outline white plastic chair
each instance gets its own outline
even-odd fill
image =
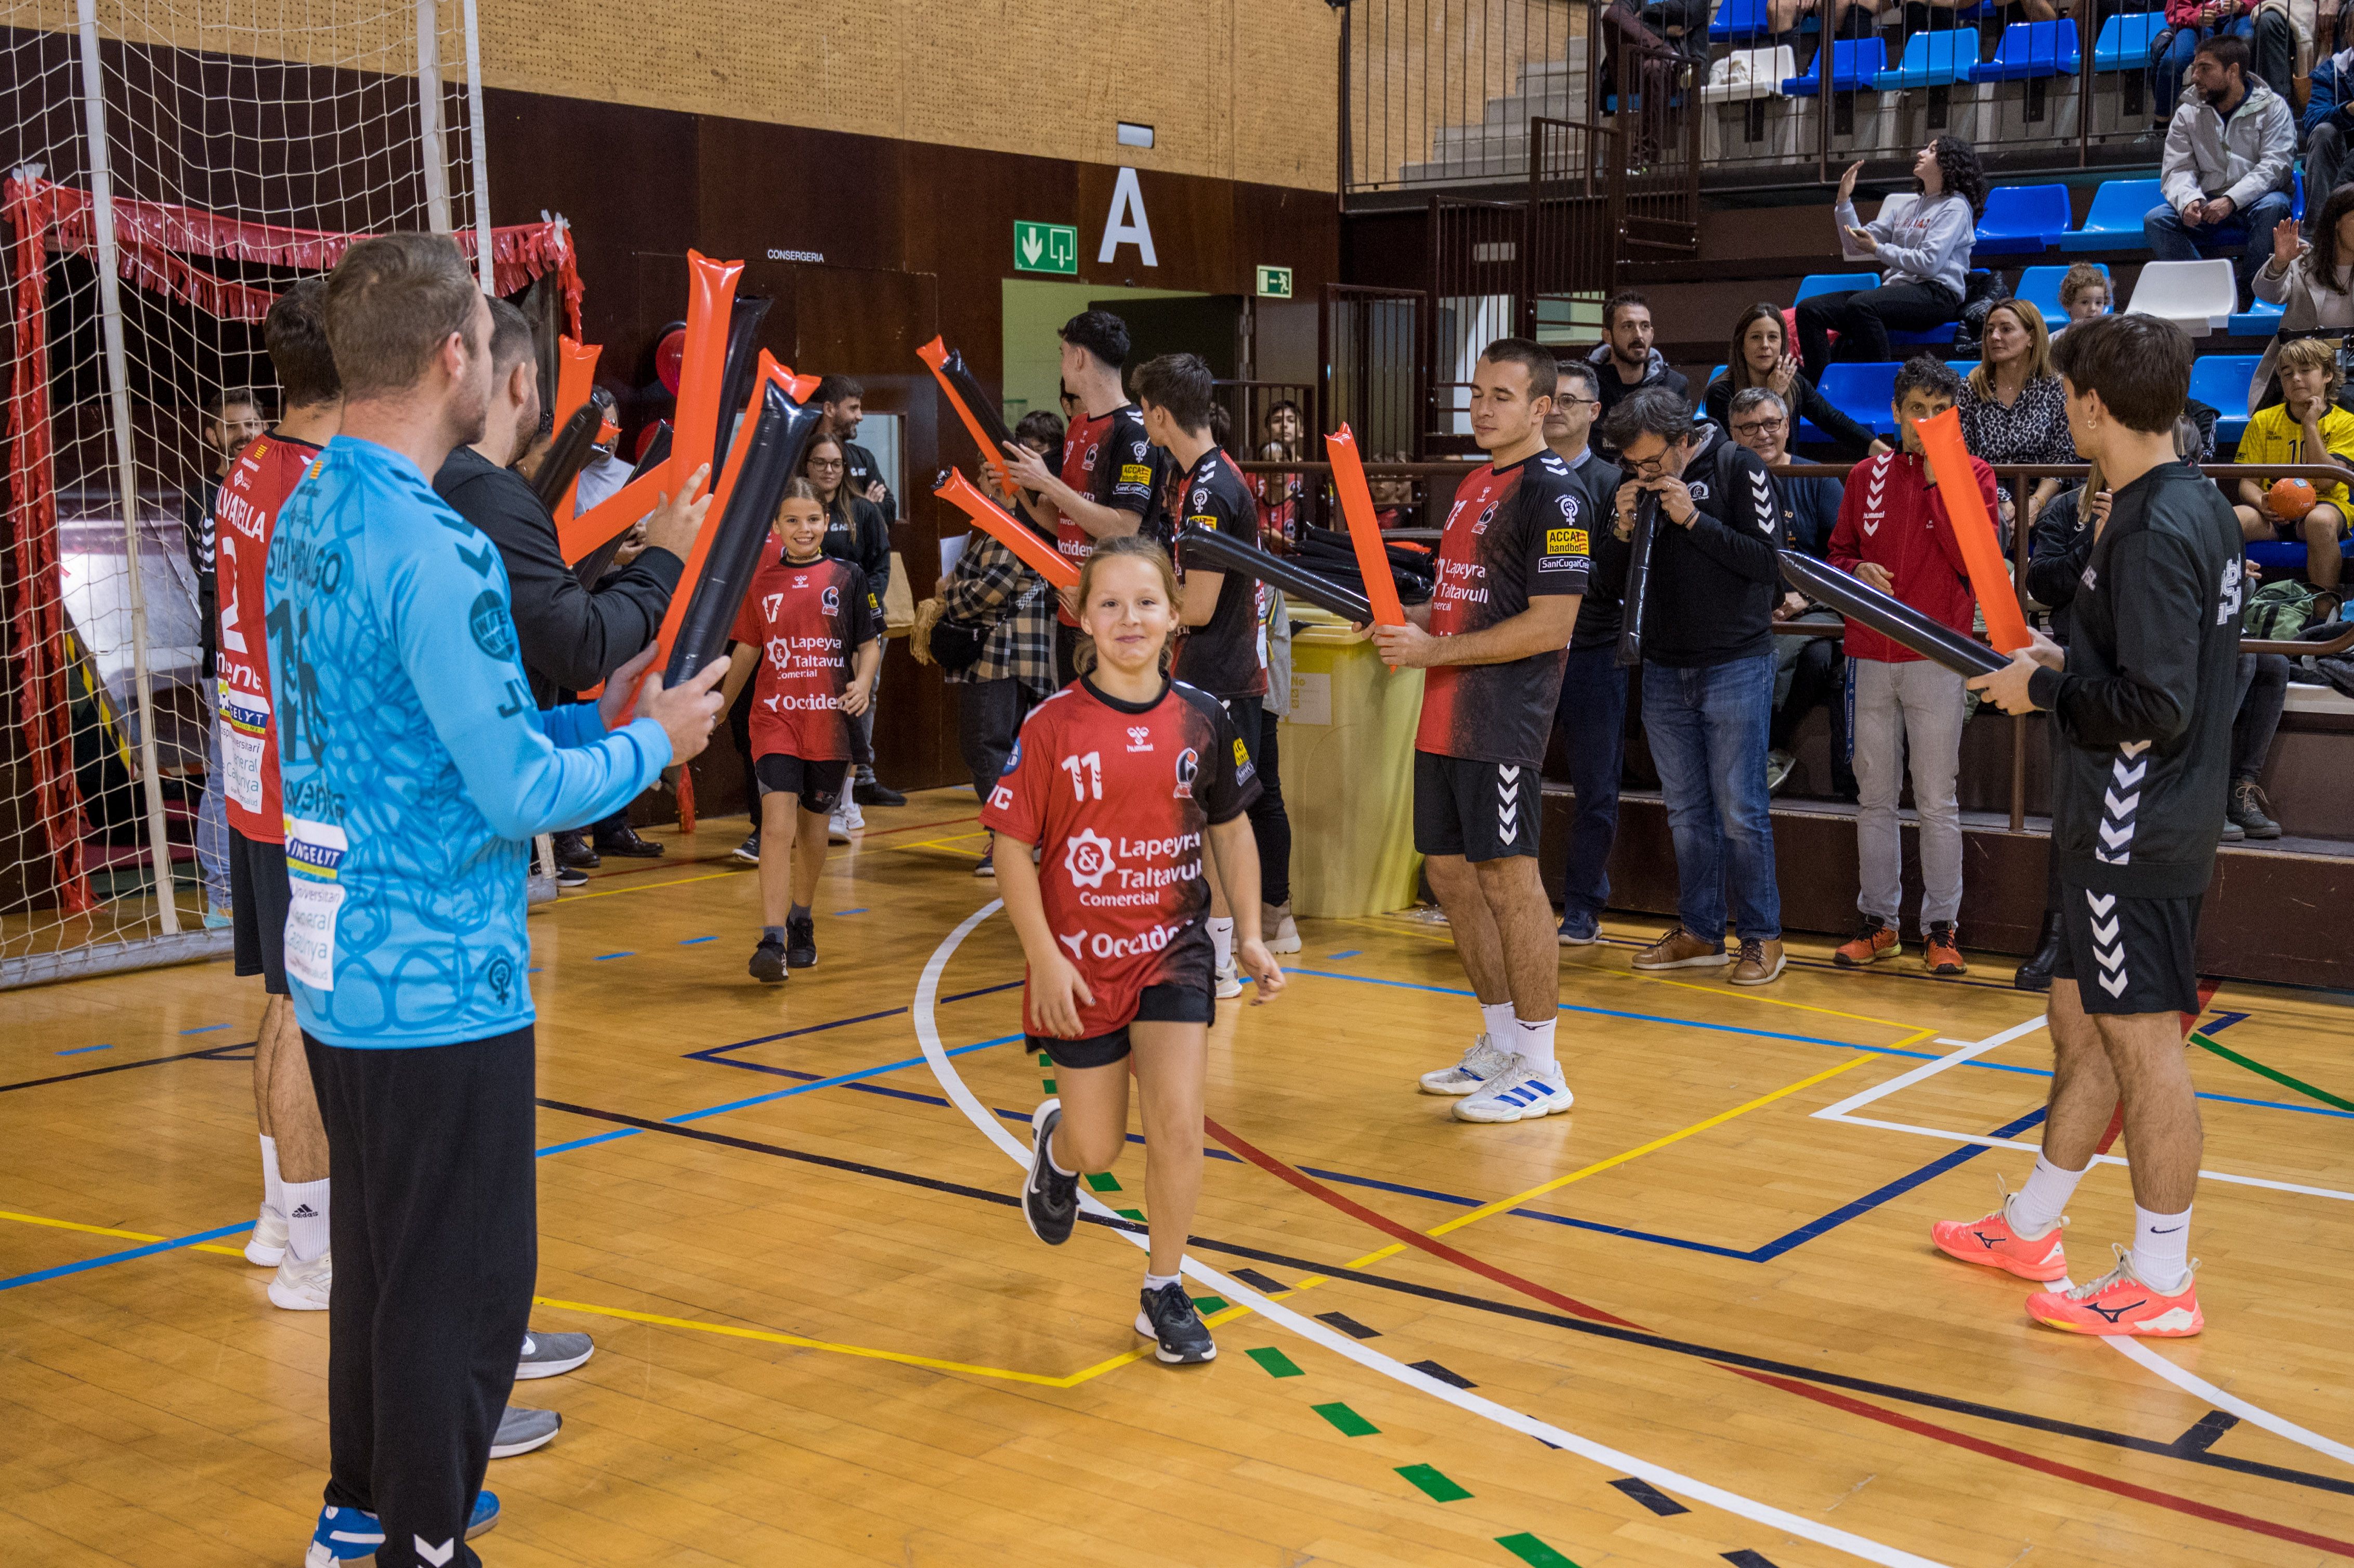
[[[2188,261],[2153,261],[2144,265],[2125,313],[2146,314],[2169,320],[2192,337],[2205,336],[2226,323],[2236,307],[2237,290],[2232,263],[2225,258]]]
[[[1793,48],[1786,45],[1776,47],[1758,47],[1732,50],[1712,67],[1709,81],[1702,87],[1702,101],[1712,103],[1736,102],[1779,96],[1781,81],[1797,74]]]

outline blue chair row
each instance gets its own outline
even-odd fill
[[[1837,362],[1824,368],[1817,382],[1819,389],[1834,407],[1879,436],[1888,439],[1896,433],[1892,399],[1899,361],[1868,363]],[[2207,355],[2194,360],[2189,396],[2221,410],[2217,431],[2219,442],[2236,443],[2249,424],[2244,413],[2250,382],[2260,361],[2260,356]],[[1831,438],[1810,422],[1802,421],[1797,439],[1806,442],[1826,442]],[[1976,361],[1948,361],[1950,368],[1964,377],[1978,366]]]
[[[1784,80],[1783,95],[1795,98],[1813,96],[1822,90],[1822,75],[1828,68],[1832,91],[1888,90],[2075,75],[2082,58],[2074,23],[2053,21],[2008,25],[1990,61],[1978,60],[1978,35],[1967,28],[1916,33],[1907,39],[1903,57],[1895,69],[1888,67],[1885,41],[1878,37],[1833,42],[1827,60],[1819,51],[1809,70]]]

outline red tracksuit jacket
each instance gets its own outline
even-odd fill
[[[1848,477],[1839,518],[1829,545],[1830,564],[1851,574],[1863,561],[1881,565],[1892,574],[1893,598],[1966,636],[1974,630],[1975,600],[1962,551],[1942,495],[1946,476],[1936,487],[1927,483],[1920,456],[1890,452],[1858,463]],[[1893,662],[1916,661],[1921,655],[1852,620],[1844,635],[1845,652],[1850,657]],[[1970,467],[1990,518],[1999,515],[1996,482],[1989,465],[1973,456]]]

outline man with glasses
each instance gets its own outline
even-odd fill
[[[1599,918],[1609,899],[1608,861],[1614,844],[1623,756],[1628,676],[1615,661],[1622,618],[1618,593],[1590,588],[1580,607],[1553,718],[1568,760],[1575,799],[1566,842],[1563,911],[1557,939],[1564,947],[1594,945],[1601,940]],[[1559,367],[1553,405],[1543,424],[1546,445],[1570,469],[1573,481],[1585,496],[1587,517],[1607,516],[1623,477],[1621,471],[1594,452],[1588,441],[1601,406],[1597,374],[1585,363],[1569,363]]]

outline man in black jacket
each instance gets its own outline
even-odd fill
[[[592,688],[652,641],[660,627],[709,499],[683,506],[672,496],[648,520],[645,548],[630,566],[608,575],[592,588],[583,586],[560,554],[553,519],[525,480],[506,466],[519,454],[539,426],[540,409],[533,342],[527,321],[511,304],[492,301],[493,387],[483,440],[454,450],[433,480],[438,494],[498,547],[508,575],[516,634],[534,699],[543,708],[554,705],[567,694]],[[595,825],[595,853],[579,843],[577,830],[559,849],[559,861],[571,866],[594,865],[598,854],[659,855],[662,848],[644,841],[620,813]]]
[[[822,378],[817,392],[824,429],[841,441],[847,469],[845,482],[852,495],[875,504],[886,527],[897,522],[896,503],[874,453],[854,440],[863,418],[863,384],[844,375],[828,375]]]
[[[2184,1337],[2203,1328],[2186,1239],[2204,1138],[2182,1046],[2180,1016],[2200,1011],[2194,949],[2201,896],[2211,879],[2226,798],[2242,609],[2242,545],[2230,506],[2213,484],[2176,457],[2172,429],[2186,396],[2193,347],[2178,327],[2154,317],[2118,315],[2072,327],[2055,352],[2077,450],[2098,463],[2111,488],[2106,519],[2095,521],[2071,607],[2067,649],[2039,636],[2003,669],[1968,682],[2008,712],[2052,714],[2052,846],[2062,882],[2062,951],[2053,971],[2049,1018],[2056,1057],[2041,1150],[2026,1187],[1981,1221],[1938,1224],[1932,1237],[1949,1255],[2039,1281],[2064,1280],[2063,1206],[2098,1150],[2113,1108],[2121,1102],[2136,1208],[2136,1240],[2116,1268],[2085,1285],[2032,1294],[2026,1308],[2037,1320],[2078,1333]]]
[[[1638,970],[1733,965],[1731,983],[1760,986],[1778,979],[1785,963],[1766,769],[1776,663],[1770,619],[1779,594],[1776,551],[1782,543],[1783,515],[1768,469],[1755,452],[1724,441],[1715,426],[1695,429],[1690,400],[1662,387],[1646,387],[1627,397],[1606,420],[1627,477],[1614,500],[1614,526],[1596,540],[1595,576],[1603,595],[1625,591],[1638,513],[1649,504],[1658,509],[1640,632],[1644,730],[1661,784],[1679,868],[1679,924],[1632,959]],[[1728,893],[1740,951],[1729,956],[1723,941]]]
[[[1614,842],[1624,745],[1628,674],[1615,661],[1621,622],[1618,597],[1590,585],[1576,619],[1553,718],[1569,766],[1575,801],[1566,841],[1560,946],[1585,946],[1600,942],[1599,916],[1608,900],[1607,864]],[[1588,363],[1572,362],[1559,366],[1553,407],[1544,424],[1546,445],[1570,470],[1585,500],[1585,516],[1596,519],[1609,516],[1624,475],[1592,450],[1588,440],[1600,408],[1599,375]]]

